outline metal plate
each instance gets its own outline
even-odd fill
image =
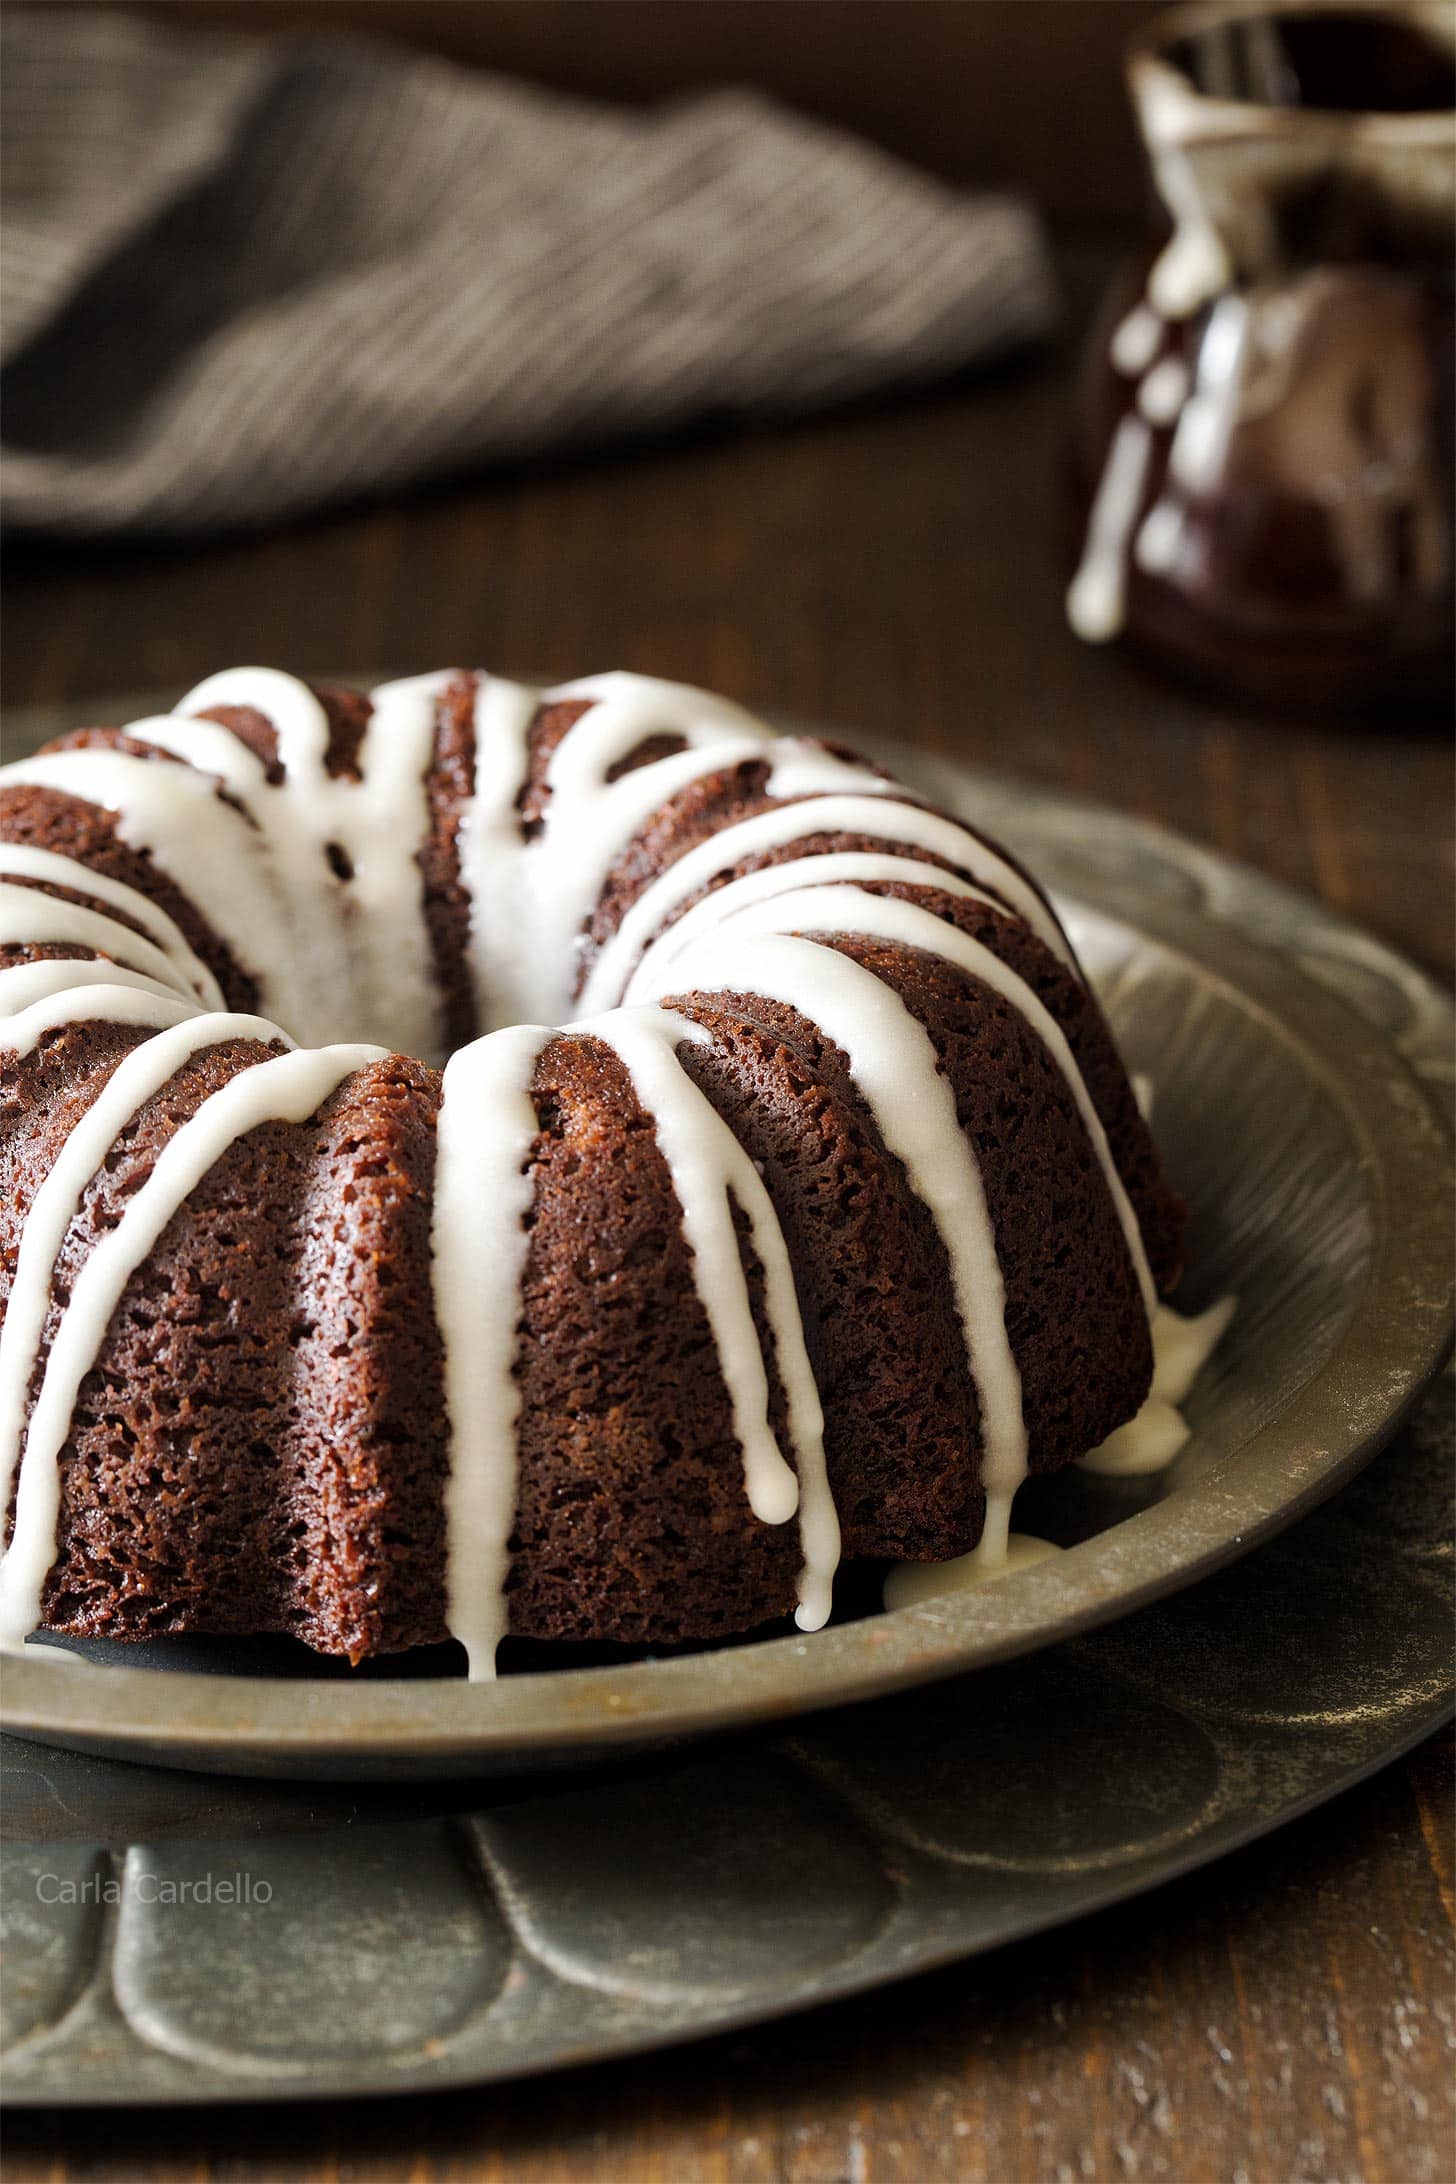
[[[1452,1676],[1450,1387],[1433,1402],[1431,1433],[1405,1433],[1356,1483],[1273,1545],[1173,1600],[1028,1660],[763,1736],[615,1766],[569,1786],[402,1785],[393,1789],[232,1781],[139,1768],[6,1740],[4,1822],[16,1840],[0,1851],[3,2090],[16,2103],[251,2101],[433,2090],[639,2051],[819,2003],[1046,1928],[1190,1869],[1309,1807],[1409,1747],[1449,1714]]]
[[[1411,1070],[1433,1083],[1450,1064],[1450,1015],[1429,984],[1373,942],[1257,880],[1152,828],[899,754],[900,771],[1003,833],[1057,889],[1131,1061],[1158,1085],[1157,1129],[1175,1178],[1195,1206],[1193,1303],[1232,1287],[1242,1300],[1234,1331],[1195,1393],[1192,1441],[1170,1474],[1140,1488],[1075,1480],[1042,1499],[1035,1526],[1074,1542],[1065,1556],[977,1594],[844,1622],[812,1637],[785,1637],[679,1658],[510,1677],[489,1688],[393,1670],[325,1675],[310,1661],[230,1646],[153,1648],[176,1672],[27,1660],[6,1666],[5,1723],[22,1734],[85,1749],[233,1773],[384,1778],[538,1769],[697,1733],[747,1726],[1007,1661],[1133,1611],[1248,1550],[1332,1492],[1390,1436],[1438,1365],[1450,1333],[1449,1140]],[[282,1674],[207,1673],[212,1670],[265,1663]]]

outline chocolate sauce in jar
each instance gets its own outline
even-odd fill
[[[1174,10],[1131,55],[1132,90],[1167,224],[1162,242],[1112,298],[1090,341],[1076,423],[1077,485],[1086,524],[1067,602],[1072,627],[1089,642],[1123,641],[1203,680],[1278,702],[1318,706],[1427,701],[1451,687],[1456,635],[1453,535],[1453,245],[1456,241],[1456,41],[1448,8],[1278,8],[1231,5]]]

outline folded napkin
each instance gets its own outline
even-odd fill
[[[176,531],[249,524],[501,458],[677,426],[698,418],[806,410],[985,359],[1045,330],[1054,308],[1046,254],[1035,218],[1016,201],[956,193],[847,135],[734,89],[642,111],[594,105],[382,45],[177,34],[108,10],[8,9],[3,20],[3,251],[0,256],[4,516],[56,532]]]

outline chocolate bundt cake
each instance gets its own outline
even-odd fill
[[[1020,1480],[1079,1458],[1137,1411],[1151,1382],[1150,1318],[1180,1269],[1182,1220],[1102,1016],[1045,897],[1007,854],[837,747],[777,735],[731,703],[667,682],[610,674],[543,691],[455,670],[358,693],[246,668],[206,680],[168,716],[70,735],[0,774],[0,1263],[8,1306],[0,1343],[0,1453],[9,1505],[0,1635],[283,1632],[352,1659],[456,1636],[488,1676],[501,1635],[662,1643],[735,1635],[787,1614],[820,1626],[840,1555],[932,1560],[997,1548]]]

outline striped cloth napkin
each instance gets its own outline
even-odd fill
[[[705,418],[802,411],[978,362],[1045,331],[1053,312],[1053,287],[1038,223],[1018,202],[956,193],[853,138],[735,89],[643,111],[589,104],[389,47],[331,40],[267,41],[164,30],[112,10],[7,8],[3,19],[2,512],[10,522],[63,533],[174,532],[255,523],[498,459],[662,430]]]

